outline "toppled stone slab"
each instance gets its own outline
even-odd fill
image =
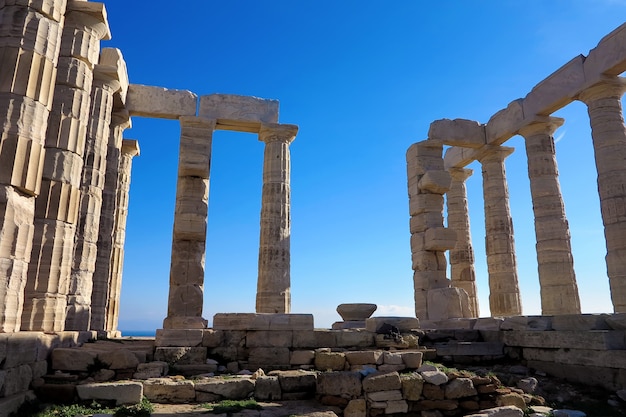
[[[258,133],[262,123],[278,123],[278,118],[279,102],[275,100],[264,99],[255,97],[225,94],[212,94],[200,97],[199,112],[199,116],[209,119],[214,119],[217,121],[216,128],[219,129]]]
[[[234,313],[219,313],[214,315],[213,322],[213,329],[218,330],[309,330],[314,330],[313,314],[278,314]]]
[[[504,343],[509,346],[526,347],[551,348],[574,348],[579,347],[594,350],[617,350],[626,349],[626,343],[624,331],[611,331],[599,330],[586,332],[570,331],[526,331],[504,332],[503,337]]]
[[[231,379],[214,378],[202,381],[197,381],[195,384],[195,390],[199,393],[208,393],[220,397],[220,399],[239,400],[249,398],[255,390],[255,382],[249,378],[235,378]]]
[[[95,361],[96,353],[82,349],[64,348],[57,348],[52,351],[52,369],[64,371],[87,371],[89,366],[93,365]]]
[[[506,317],[501,324],[500,329],[503,330],[552,330],[552,316],[514,316],[512,317]]]
[[[195,401],[196,394],[193,382],[188,380],[176,380],[169,378],[157,378],[153,379],[149,379],[143,382],[144,392],[144,396],[149,400],[156,403],[176,403],[174,404],[186,403]]]
[[[128,90],[126,107],[131,116],[136,116],[160,118],[171,119],[177,119],[182,116],[196,116],[197,97],[193,92],[182,90],[172,90],[160,87],[150,86],[135,84],[130,84]]]
[[[116,405],[131,404],[135,404],[140,403],[143,396],[143,385],[139,382],[123,381],[125,382],[112,382],[76,385],[78,395],[81,400],[100,400],[115,401]]]
[[[126,349],[120,349],[111,351],[98,354],[98,359],[107,365],[108,368],[113,370],[135,368],[138,366],[139,362],[135,354]]]
[[[195,364],[204,364],[207,356],[207,348],[203,347],[157,347],[155,350],[155,360],[169,363],[170,364],[186,365]]]

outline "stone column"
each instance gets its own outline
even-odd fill
[[[572,257],[569,227],[567,221],[559,182],[553,135],[557,128],[562,125],[564,119],[548,118],[537,123],[533,123],[521,129],[518,133],[524,137],[528,162],[528,168],[535,221],[536,242],[539,278],[541,289],[542,315],[580,314],[580,303]]]
[[[579,99],[587,105],[590,119],[598,178],[598,188],[607,248],[606,260],[613,304],[615,313],[626,313],[626,186],[626,130],[624,122],[621,98],[626,88],[626,80],[616,76],[591,87],[580,94]]]
[[[113,244],[110,263],[111,267],[106,315],[105,329],[110,336],[117,334],[118,321],[119,317],[119,303],[121,292],[122,277],[124,256],[124,250],[126,223],[128,212],[130,184],[132,163],[132,158],[139,155],[139,146],[136,140],[124,139],[120,157],[119,169],[115,216],[115,222],[113,234]]]
[[[263,175],[263,183],[260,228],[260,240],[256,305],[256,313],[289,313],[291,308],[290,285],[290,157],[289,144],[295,139],[298,129],[296,125],[263,124],[259,133],[259,140],[265,143]]]
[[[97,295],[91,294],[90,301],[96,300],[99,306],[97,318],[92,313],[90,329],[105,331],[107,327],[108,295],[113,269],[111,263],[114,241],[116,218],[118,207],[118,191],[123,187],[119,182],[122,176],[120,169],[121,156],[123,141],[123,131],[130,126],[130,117],[127,111],[113,111],[111,118],[110,131],[108,144],[105,182],[100,219],[100,224],[98,230],[98,246],[95,269],[93,276],[93,285],[98,287]]]
[[[163,323],[164,329],[180,329],[205,328],[208,322],[202,317],[206,235],[207,229],[209,182],[212,136],[215,127],[215,121],[198,117],[180,117],[181,135],[173,234],[168,305],[168,314]]]
[[[505,172],[504,159],[513,152],[514,148],[502,147],[493,147],[478,159],[482,165],[484,204],[486,235],[486,249],[490,290],[490,310],[492,316],[514,316],[522,314],[522,309],[518,281],[514,243],[514,237],[512,220],[510,214],[508,189]]]
[[[113,105],[113,96],[120,88],[120,83],[116,72],[112,72],[107,66],[95,65],[94,76],[86,141],[84,149],[84,162],[80,187],[79,214],[75,239],[74,254],[67,305],[66,330],[90,330],[92,305],[96,310],[98,316],[102,318],[108,290],[106,283],[93,281],[98,248],[99,227],[106,170],[107,154]],[[95,330],[103,329],[91,327]],[[92,293],[95,286],[96,292]]]
[[[39,194],[43,165],[45,134],[53,96],[66,0],[55,0],[44,2],[28,2],[27,5],[2,2],[0,9],[0,94],[0,120],[2,127],[0,138],[0,332],[12,332],[20,330],[28,265],[30,261],[34,229],[33,225],[35,197]]]
[[[457,239],[454,247],[449,253],[449,258],[451,269],[451,283],[453,287],[465,289],[469,297],[469,308],[471,317],[479,317],[479,307],[475,279],[474,256],[471,237],[467,199],[466,181],[473,173],[472,169],[450,168],[451,182],[450,189],[447,194],[447,203],[448,227],[456,232]]]
[[[69,280],[71,269],[79,200],[81,175],[89,110],[92,79],[92,70],[98,59],[101,38],[108,38],[108,28],[103,5],[99,3],[70,2],[65,18],[54,98],[46,136],[44,169],[40,195],[35,203],[35,228],[32,255],[33,261],[29,264],[22,323],[22,330],[64,331]]]

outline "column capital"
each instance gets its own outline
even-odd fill
[[[476,158],[480,163],[498,161],[503,163],[504,159],[513,153],[514,149],[513,147],[493,146],[485,146],[482,150],[481,155]]]
[[[577,99],[587,104],[598,99],[609,98],[615,98],[620,99],[626,90],[626,78],[617,76],[618,77],[607,77],[595,84],[579,93]]]
[[[122,143],[122,154],[132,156],[130,157],[138,156],[140,153],[140,149],[138,143],[138,141],[133,139],[124,139]]]
[[[108,22],[106,9],[103,3],[78,0],[69,0],[67,4],[65,25],[78,28],[81,27],[88,27],[95,31],[100,40],[111,40],[111,34]]]
[[[114,93],[120,89],[121,85],[118,74],[116,70],[112,70],[112,66],[97,64],[94,66],[93,77],[93,87],[99,86],[110,89]]]
[[[541,117],[532,121],[527,125],[523,127],[518,130],[518,134],[526,138],[539,134],[543,134],[547,135],[552,136],[557,129],[564,124],[565,120],[563,118],[553,117]]]
[[[448,170],[450,174],[453,181],[457,181],[462,182],[466,181],[473,173],[473,169],[460,168],[456,167],[452,167],[448,169]]]
[[[111,120],[110,127],[119,127],[123,129],[127,129],[132,127],[132,122],[130,118],[129,112],[126,110],[118,110],[120,111],[115,111],[111,113]]]
[[[289,144],[294,140],[296,135],[298,131],[298,126],[289,124],[262,123],[259,133],[259,140],[266,143],[275,142],[281,142]]]

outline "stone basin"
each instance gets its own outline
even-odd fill
[[[377,308],[377,304],[363,303],[345,303],[337,306],[336,310],[341,317],[345,321],[363,321],[370,317],[374,312]]]

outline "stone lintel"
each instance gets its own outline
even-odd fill
[[[547,77],[534,87],[524,100],[524,115],[528,118],[538,115],[547,116],[559,109],[570,103],[578,93],[585,86],[585,73],[583,67],[585,59],[584,55],[578,55],[553,73]]]
[[[578,331],[508,331],[503,333],[503,340],[506,345],[517,347],[530,347],[554,349],[567,348],[573,349],[577,346],[592,350],[622,350],[626,349],[625,335],[623,331],[601,330],[584,332]]]
[[[588,82],[592,79],[600,77],[602,75],[616,76],[626,71],[626,22],[601,39],[597,46],[590,51],[584,63],[584,71]]]
[[[460,146],[470,148],[479,148],[486,144],[486,139],[485,126],[475,121],[463,119],[441,119],[431,123],[428,134],[429,140],[434,140],[450,146]]]
[[[170,90],[165,88],[135,84],[129,84],[126,106],[131,116],[147,117],[171,119],[177,119],[182,116],[196,116],[197,97],[194,93],[184,90]]]
[[[213,329],[220,330],[313,330],[313,315],[309,314],[281,314],[247,313],[216,313],[213,319]]]
[[[524,124],[524,120],[523,99],[517,99],[508,104],[506,108],[495,113],[489,120],[486,126],[486,142],[490,145],[500,145],[516,134],[517,129]]]
[[[114,100],[114,109],[121,109],[125,107],[126,103],[129,85],[127,66],[122,54],[120,50],[116,48],[103,48],[100,53],[99,64],[111,68],[110,71],[114,68],[117,75],[117,79],[120,83],[121,87],[116,94]]]
[[[107,12],[104,3],[93,2],[81,0],[69,0],[67,3],[67,12],[78,12],[86,14],[91,16],[102,22],[105,26],[105,32],[102,40],[111,40],[111,33],[107,17]]]
[[[216,129],[247,132],[254,133],[258,133],[263,123],[278,123],[278,116],[279,102],[275,100],[264,99],[250,96],[245,96],[226,94],[213,94],[201,96],[199,100],[199,116],[205,118],[217,120]]]

